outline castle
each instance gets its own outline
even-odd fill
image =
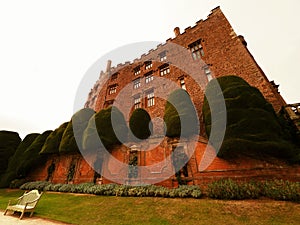
[[[101,175],[95,179],[95,172],[91,166],[95,163],[95,156],[85,159],[79,154],[53,156],[49,157],[46,165],[37,173],[31,175],[31,179],[40,180],[45,180],[47,169],[51,164],[55,164],[55,170],[49,179],[55,183],[66,183],[66,175],[70,169],[70,164],[75,172],[71,182],[77,183],[88,182],[109,183],[113,182],[130,184],[147,183],[156,183],[170,187],[178,186],[178,181],[174,175],[170,176],[171,165],[166,164],[155,167],[156,163],[162,162],[177,147],[186,152],[193,147],[194,151],[185,167],[185,171],[182,177],[189,184],[200,184],[220,177],[247,178],[259,178],[272,177],[283,178],[287,175],[300,174],[300,168],[278,165],[256,160],[245,159],[239,162],[230,162],[216,157],[214,152],[209,145],[203,128],[202,107],[204,99],[205,86],[211,79],[229,75],[235,75],[241,77],[251,85],[259,89],[267,101],[271,103],[276,113],[287,105],[278,91],[278,86],[272,81],[270,82],[247,48],[247,43],[243,36],[236,34],[219,7],[213,9],[206,19],[198,21],[195,26],[185,28],[182,33],[178,27],[174,28],[175,37],[168,40],[132,62],[128,62],[112,67],[108,60],[106,71],[100,73],[100,77],[91,90],[84,107],[93,109],[97,112],[112,105],[116,105],[125,108],[128,112],[124,117],[128,121],[131,112],[135,109],[142,108],[146,110],[152,118],[163,118],[166,100],[163,93],[177,88],[181,88],[187,91],[193,101],[200,120],[200,136],[192,147],[188,141],[177,142],[179,140],[157,137],[153,137],[148,144],[135,145],[129,147],[124,145],[115,148],[111,153],[114,159],[109,158],[102,163]],[[139,166],[148,167],[147,171],[140,171],[138,176],[128,177],[128,171],[124,171],[115,160],[127,164],[134,158]],[[212,158],[208,166],[202,163],[203,157]],[[149,144],[155,146],[151,151],[140,151],[144,148],[149,148]],[[131,91],[122,92],[126,88]]]

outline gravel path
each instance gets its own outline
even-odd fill
[[[17,214],[12,214],[11,212],[7,212],[7,213],[5,216],[3,215],[4,211],[0,211],[0,225],[66,225],[66,223],[56,222],[58,221],[52,221],[44,219],[37,217],[34,214],[31,218],[26,214],[20,221],[19,218],[20,214],[16,213]]]

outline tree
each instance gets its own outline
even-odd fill
[[[128,135],[128,128],[123,114],[119,110],[119,109],[113,106],[102,110],[97,113],[91,118],[83,136],[83,149],[91,151],[104,147],[109,150],[115,145],[123,143],[127,141]],[[103,145],[99,144],[99,138],[100,138]],[[113,123],[111,122],[113,118]]]
[[[17,165],[19,165],[20,164],[22,160],[22,156],[28,147],[29,147],[39,134],[35,133],[33,133],[27,135],[18,146],[13,156],[10,158],[6,172],[1,176],[0,183],[0,187],[8,187],[12,180],[19,178],[17,175]]]
[[[63,134],[59,148],[59,152],[62,153],[79,152],[80,149],[82,149],[82,145],[83,133],[87,126],[90,118],[94,115],[95,112],[91,109],[87,108],[84,108],[75,113],[72,117],[70,122],[68,124]]]
[[[168,97],[167,102],[165,108],[165,112],[164,119],[167,129],[165,134],[169,137],[178,137],[182,136],[184,137],[188,137],[195,134],[198,134],[199,130],[199,125],[195,108],[188,94],[185,90],[181,89],[177,89],[171,93]]]
[[[135,109],[132,114],[129,121],[129,125],[132,132],[135,136],[136,137],[140,139],[146,139],[151,135],[153,126],[151,122],[151,118],[147,111],[141,108],[137,108],[139,109]]]
[[[59,148],[62,137],[65,130],[69,123],[70,122],[65,122],[56,129],[49,135],[44,144],[40,152],[40,154],[52,154],[59,153]]]
[[[21,141],[21,138],[20,138],[18,133],[10,131],[0,131],[0,175],[4,173],[6,171],[8,164],[9,159],[13,156],[17,148]]]
[[[251,86],[241,78],[236,76],[224,76],[211,81],[207,86],[205,95],[210,97],[210,103],[205,96],[203,107],[203,112],[206,132],[209,137],[213,123],[219,123],[218,118],[214,121],[211,121],[211,109],[215,110],[219,113],[225,109],[218,108],[220,101],[219,95],[223,94],[226,106],[227,122],[225,136],[218,154],[219,157],[226,158],[231,158],[240,155],[249,155],[254,157],[258,157],[264,155],[269,155],[285,159],[290,159],[295,157],[294,146],[290,141],[284,139],[284,133],[277,116],[271,104],[266,101],[263,96],[257,88]],[[217,85],[216,80],[222,93],[219,93],[215,85]],[[210,143],[214,146],[218,146],[217,141]]]
[[[40,165],[44,164],[47,158],[43,155],[38,154],[41,150],[47,138],[50,134],[53,131],[49,130],[48,130],[37,136],[30,146],[27,148],[20,158],[20,160],[16,166],[17,166],[17,176],[22,178],[27,176],[29,172],[33,169],[37,168]]]

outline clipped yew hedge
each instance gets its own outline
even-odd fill
[[[13,156],[17,148],[21,141],[21,138],[20,138],[18,133],[10,131],[0,131],[0,176],[6,171],[8,164],[9,159]]]
[[[40,154],[52,154],[59,153],[59,148],[60,144],[63,134],[69,123],[70,122],[65,122],[52,132],[47,138],[40,152]]]
[[[84,130],[86,129],[90,118],[94,115],[95,112],[92,109],[86,108],[80,110],[73,115],[71,120],[68,124],[64,132],[60,142],[59,151],[60,153],[64,153],[79,152],[81,147],[82,150],[82,142]]]
[[[128,128],[123,114],[118,108],[113,106],[114,107],[109,107],[105,109],[101,110],[92,117],[91,118],[85,131],[83,137],[83,149],[90,151],[96,150],[104,147],[109,150],[115,145],[117,145],[126,142],[128,138]],[[113,128],[112,120],[113,116],[115,125]],[[99,137],[103,145],[100,144]]]
[[[41,150],[47,138],[50,134],[53,131],[49,130],[48,130],[37,136],[30,146],[28,147],[22,155],[19,162],[15,165],[17,168],[17,176],[20,177],[26,177],[30,171],[40,165],[44,164],[47,158],[43,155],[38,154]]]
[[[205,96],[203,107],[203,114],[206,132],[209,137],[212,125],[211,116],[211,109],[215,110],[217,116],[225,110],[220,107],[220,100],[219,96],[223,95],[226,107],[227,122],[224,140],[216,138],[210,142],[215,146],[222,144],[217,156],[224,158],[232,158],[242,154],[254,157],[263,157],[269,155],[283,159],[294,161],[297,156],[297,149],[290,139],[287,139],[283,128],[271,104],[265,100],[263,96],[257,88],[251,86],[241,78],[236,76],[224,76],[213,80],[208,83],[206,90],[206,96],[210,96],[210,103]],[[217,127],[221,120],[217,117],[214,122]],[[216,80],[221,88],[221,93],[218,92]]]
[[[138,108],[133,111],[129,121],[129,126],[134,136],[140,139],[146,139],[150,136],[153,131],[153,126],[151,122],[151,118],[147,111],[141,108]]]
[[[22,141],[17,148],[14,154],[10,159],[8,165],[8,166],[4,174],[1,176],[0,181],[0,187],[7,187],[10,185],[11,181],[15,179],[20,178],[17,174],[17,166],[21,163],[23,158],[22,157],[27,148],[28,148],[39,135],[38,133],[31,133],[33,134],[28,134]]]
[[[165,112],[164,119],[166,126],[166,136],[171,137],[178,137],[182,136],[184,137],[188,137],[194,134],[198,134],[199,126],[197,117],[197,113],[188,93],[182,89],[177,89],[171,93],[168,97],[165,107]],[[182,132],[181,123],[186,127],[185,131]]]

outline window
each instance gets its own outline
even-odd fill
[[[212,74],[211,76],[211,72],[208,66],[205,66],[204,69],[205,74],[208,80],[209,81],[213,79]]]
[[[133,69],[134,73],[135,76],[139,75],[141,73],[140,66],[138,66]]]
[[[199,59],[204,56],[204,53],[203,48],[201,44],[201,40],[199,40],[189,45],[189,47],[192,53],[192,56],[194,60]]]
[[[138,89],[141,85],[140,78],[136,79],[133,81],[133,87],[134,89]]]
[[[117,85],[112,85],[114,86],[110,86],[109,89],[109,93],[110,95],[116,93],[117,89]]]
[[[186,90],[186,87],[184,77],[182,77],[178,80],[180,81],[180,85],[182,89]]]
[[[160,61],[165,61],[167,59],[166,52],[167,51],[164,51],[159,54]]]
[[[138,96],[134,96],[134,109],[141,108],[141,99],[140,95],[136,95]]]
[[[146,61],[145,64],[145,69],[148,70],[152,68],[152,61]]]
[[[163,76],[170,73],[170,69],[169,64],[166,64],[161,67],[160,68],[160,76]]]
[[[150,72],[146,74],[145,75],[145,83],[149,83],[150,82],[154,79],[152,70],[151,72]]]
[[[112,73],[111,80],[113,80],[117,79],[118,75],[118,73],[114,73],[113,75]]]
[[[154,90],[150,91],[147,93],[147,107],[155,106],[154,105],[155,103]]]

